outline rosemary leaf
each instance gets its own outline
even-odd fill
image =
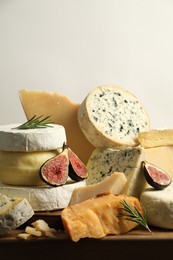
[[[22,124],[15,128],[16,129],[30,129],[41,128],[52,127],[52,126],[48,124],[51,124],[53,122],[49,120],[50,116],[45,116],[47,117],[39,116],[37,118],[35,114],[34,116],[23,124]]]
[[[127,220],[138,223],[139,224],[146,228],[151,234],[152,232],[149,227],[147,223],[146,215],[145,214],[143,215],[141,211],[135,206],[134,205],[134,209],[132,208],[131,207],[127,202],[127,201],[124,200],[119,203],[121,203],[123,207],[121,209],[124,211],[119,213],[119,216],[123,217]]]

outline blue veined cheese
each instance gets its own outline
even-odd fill
[[[139,142],[138,141],[138,136],[139,132],[148,131],[150,127],[150,121],[147,113],[144,107],[138,99],[132,94],[116,86],[112,85],[104,85],[95,88],[89,93],[80,106],[78,112],[78,118],[79,124],[84,134],[88,140],[93,146],[98,147],[105,147],[116,148],[120,146],[137,146]]]
[[[31,206],[28,201],[24,198],[11,198],[3,194],[0,194],[0,235],[6,234],[7,233],[17,228],[23,224],[31,218],[34,214],[34,212]]]
[[[145,149],[140,147],[136,147],[134,148],[129,148],[117,150],[110,148],[96,148],[91,155],[87,164],[88,173],[87,184],[88,185],[100,182],[107,176],[109,176],[115,172],[123,172],[127,179],[127,183],[125,187],[122,192],[127,195],[139,197],[140,193],[147,185],[143,174],[142,167],[142,163],[146,158]]]

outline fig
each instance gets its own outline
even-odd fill
[[[48,160],[41,166],[40,170],[40,174],[42,181],[49,185],[53,186],[57,186],[65,184],[67,180],[68,176],[68,170],[69,164],[68,153],[67,149],[64,149],[60,154]]]
[[[153,187],[158,190],[161,190],[167,187],[171,184],[172,180],[170,176],[163,170],[156,166],[146,161],[143,161],[143,165],[144,173],[145,178],[148,183],[149,184]]]
[[[73,151],[68,147],[67,149],[68,149],[69,164],[69,176],[72,180],[79,181],[86,179],[88,177],[88,173],[87,169],[85,165]]]

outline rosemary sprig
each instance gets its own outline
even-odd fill
[[[30,129],[41,128],[52,127],[52,126],[48,124],[53,123],[49,120],[50,116],[45,116],[47,117],[39,116],[37,118],[35,114],[34,116],[23,124],[22,124],[15,128],[16,129]]]
[[[121,212],[120,211],[119,216],[123,217],[127,220],[138,223],[139,224],[146,228],[151,234],[152,232],[149,227],[147,223],[146,214],[143,215],[141,211],[134,205],[134,209],[132,208],[131,207],[127,202],[127,201],[124,200],[119,203],[121,203],[123,207],[121,209],[125,212]]]

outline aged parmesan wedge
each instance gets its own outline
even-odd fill
[[[72,240],[76,242],[82,238],[87,238],[85,237],[94,238],[102,238],[109,234],[113,234],[117,235],[128,232],[132,229],[138,225],[131,221],[129,221],[122,217],[117,217],[121,211],[122,206],[120,202],[124,200],[133,208],[134,204],[143,213],[140,203],[138,199],[134,197],[130,197],[123,195],[116,195],[110,194],[90,199],[80,203],[69,206],[62,211],[61,216],[64,227],[67,232]]]
[[[152,129],[152,130],[144,132],[139,133],[138,138],[138,140],[141,146],[145,148],[150,148],[162,146],[169,146],[173,145],[173,129],[165,129],[161,130],[157,129]]]
[[[144,107],[138,99],[134,95],[127,91],[119,87],[112,85],[104,85],[95,88],[87,95],[85,99],[80,106],[78,112],[78,118],[79,124],[83,132],[90,143],[96,147],[107,147],[112,148],[132,146],[137,146],[139,142],[137,137],[140,132],[146,131],[150,129],[150,121],[147,113]]]
[[[153,188],[148,188],[141,193],[140,200],[142,206],[146,213],[147,220],[148,224],[149,224],[156,227],[169,229],[173,229],[173,187],[171,186],[170,186],[163,190],[156,190]]]
[[[71,198],[69,206],[70,205],[75,204],[97,196],[100,194],[104,194],[108,193],[115,194],[120,194],[124,188],[126,184],[127,180],[124,174],[124,173],[119,172],[115,172],[110,176],[108,176],[104,179],[98,183],[90,185],[83,187],[75,188],[73,192]]]
[[[74,104],[69,98],[58,93],[51,92],[47,91],[42,91],[21,89],[19,92],[19,97],[25,113],[27,118],[30,119],[33,115],[37,115],[37,116],[41,115],[45,116],[50,115],[53,122],[60,125],[63,125],[66,131],[67,138],[67,142],[69,146],[78,156],[84,163],[86,163],[94,148],[88,141],[79,126],[78,122],[77,115],[79,104]]]
[[[6,234],[7,233],[17,228],[23,224],[31,218],[34,214],[34,212],[28,201],[24,198],[10,198],[4,195],[5,194],[0,194],[0,235]]]
[[[122,192],[127,195],[139,197],[141,191],[145,188],[146,184],[142,169],[142,163],[146,158],[145,149],[140,147],[136,147],[132,148],[126,148],[119,150],[108,148],[96,148],[93,152],[87,164],[88,173],[88,177],[86,181],[88,185],[100,182],[107,176],[109,176],[115,172],[123,172],[127,179],[127,183],[124,188]]]

